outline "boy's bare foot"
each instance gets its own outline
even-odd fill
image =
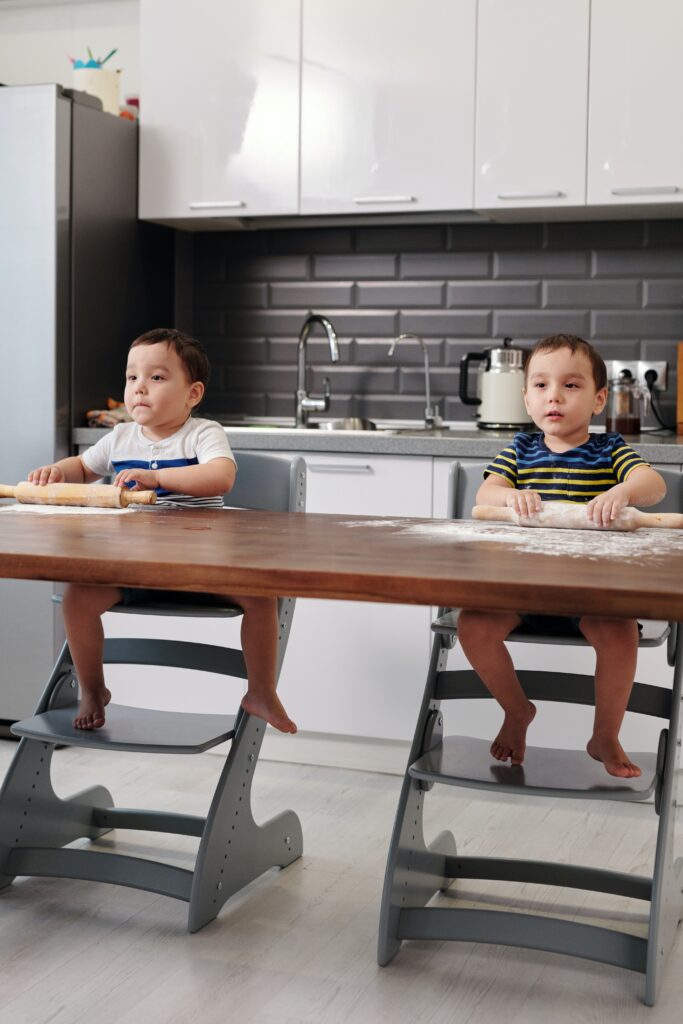
[[[531,702],[527,702],[527,708],[518,714],[506,712],[503,726],[491,745],[490,750],[493,757],[501,761],[511,760],[512,766],[517,766],[522,764],[525,752],[527,731],[536,714],[536,707]]]
[[[587,751],[592,758],[603,763],[606,770],[612,776],[627,778],[640,777],[642,773],[640,768],[630,760],[617,740],[599,738],[593,735],[587,745]]]
[[[288,716],[276,693],[267,698],[261,698],[247,693],[241,701],[241,705],[244,711],[264,720],[280,731],[293,734],[297,732],[297,726]]]
[[[78,714],[73,722],[74,728],[89,730],[100,728],[105,724],[105,716],[104,709],[111,699],[111,693],[108,688],[104,687],[102,689],[82,691]]]

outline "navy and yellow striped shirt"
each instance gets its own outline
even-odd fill
[[[649,465],[623,439],[619,433],[592,434],[585,443],[564,453],[554,453],[546,446],[543,433],[517,433],[510,445],[497,455],[484,471],[485,478],[491,474],[502,477],[512,488],[537,490],[544,501],[556,500],[577,503],[586,503],[599,494],[624,481],[636,467]]]

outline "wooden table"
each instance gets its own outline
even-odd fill
[[[683,533],[679,550],[651,554],[636,561],[524,553],[501,542],[442,539],[429,532],[432,520],[384,520],[370,517],[252,511],[195,509],[191,511],[148,510],[122,515],[76,516],[46,516],[0,511],[0,576],[8,577],[214,592],[339,599],[572,614],[609,614],[615,616],[683,620]],[[427,532],[406,532],[405,526],[422,526]],[[566,532],[556,531],[559,550]]]

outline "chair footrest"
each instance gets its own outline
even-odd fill
[[[77,703],[69,706],[51,710],[14,724],[11,728],[13,734],[44,742],[102,749],[111,749],[158,753],[199,753],[234,737],[235,716],[168,712],[111,704],[106,707],[106,722],[103,728],[92,730],[74,729],[73,720],[77,711]]]
[[[527,747],[523,766],[515,766],[495,760],[490,753],[490,741],[463,736],[444,737],[443,742],[423,755],[408,768],[413,779],[472,788],[490,789],[495,788],[560,797],[638,801],[646,800],[654,791],[657,779],[656,754],[649,752],[631,754],[632,760],[641,767],[642,774],[639,778],[623,779],[608,775],[601,763],[595,761],[584,751]]]

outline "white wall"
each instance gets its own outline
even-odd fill
[[[36,6],[18,7],[0,4],[0,82],[7,85],[57,82],[64,86],[71,87],[71,64],[68,58],[87,59],[87,45],[96,57],[102,58],[116,46],[118,51],[105,66],[114,70],[121,69],[121,103],[127,95],[139,95],[139,0],[94,0],[87,3],[54,3]]]

